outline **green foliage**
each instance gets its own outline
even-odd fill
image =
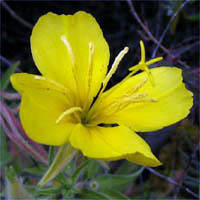
[[[32,193],[35,198],[49,198],[53,199],[57,197],[57,195],[62,195],[63,198],[70,199],[77,197],[85,199],[104,199],[108,200],[121,199],[128,199],[128,197],[123,194],[124,189],[128,187],[129,184],[133,183],[136,178],[142,174],[144,167],[137,169],[134,167],[130,168],[125,174],[115,175],[110,174],[106,169],[101,167],[101,166],[97,161],[90,159],[85,158],[79,166],[72,169],[74,165],[74,162],[71,162],[55,179],[47,186],[40,187],[39,185],[37,186],[27,185],[27,190]],[[38,178],[47,170],[42,166],[35,168],[27,168],[22,171]],[[122,168],[128,164],[121,164]],[[124,163],[128,163],[126,160]],[[123,172],[123,170],[120,171]]]
[[[190,156],[186,154],[188,153],[182,152],[184,151],[179,150],[180,154],[182,158],[182,163],[184,167],[187,171],[187,175],[185,176],[183,181],[184,185],[190,188],[198,189],[200,185],[200,173],[199,175],[200,169],[200,163],[197,157],[195,156],[192,158],[188,157]],[[190,163],[189,167],[188,165],[187,167],[189,161]]]
[[[200,19],[200,14],[191,14],[193,15],[186,16],[186,20],[187,19],[191,21],[199,21]]]
[[[6,137],[5,133],[2,127],[0,127],[0,168],[4,167],[6,165],[10,162],[11,158],[11,156],[9,152],[8,151],[7,143],[6,138]]]
[[[1,90],[5,90],[7,88],[10,81],[10,77],[16,70],[19,66],[20,65],[20,61],[17,61],[13,63],[2,76],[1,79]]]
[[[11,167],[7,168],[6,169],[6,195],[7,199],[26,199],[30,200],[33,199],[31,195],[27,192],[23,185],[22,185],[17,177],[17,176],[13,168]]]
[[[98,184],[99,185],[99,189],[100,191],[104,191],[108,189],[116,189],[121,191],[121,190],[125,188],[137,178],[142,172],[144,168],[140,168],[139,170],[131,174],[119,175],[112,175],[108,174],[100,176],[98,176],[95,180]]]

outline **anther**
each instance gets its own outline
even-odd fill
[[[65,45],[69,54],[71,60],[72,66],[72,71],[74,78],[76,86],[77,92],[78,90],[79,98],[80,96],[79,86],[76,74],[76,67],[75,58],[73,53],[72,48],[70,44],[65,35],[63,35],[62,34],[61,39]]]
[[[136,92],[141,88],[142,88],[147,81],[147,78],[143,78],[145,79],[139,83],[126,93],[125,96],[130,96],[134,93]]]
[[[103,92],[107,85],[109,81],[112,76],[116,71],[119,64],[122,59],[128,51],[130,49],[127,47],[125,47],[118,55],[115,59],[113,64],[109,72],[103,82],[103,87],[101,91],[102,92]]]
[[[86,90],[86,97],[90,97],[91,84],[92,80],[93,69],[94,55],[95,51],[94,44],[91,42],[88,43],[89,49],[88,65],[88,74],[87,81],[88,79]],[[85,101],[84,108],[84,110],[87,110],[90,104],[90,99],[89,101]]]
[[[101,102],[101,98],[100,98],[106,87],[109,81],[112,76],[116,71],[119,64],[122,59],[128,51],[130,49],[127,47],[125,47],[118,55],[115,59],[113,64],[110,70],[106,76],[103,82],[103,86],[99,93],[98,97],[95,103],[95,105],[97,105]],[[88,116],[92,115],[92,111],[93,113],[92,109],[91,109],[88,115]],[[94,106],[93,107],[94,109]]]
[[[56,125],[57,124],[66,116],[74,113],[75,112],[79,112],[77,111],[81,112],[83,110],[79,107],[72,107],[68,109],[61,114],[56,121]]]
[[[72,62],[72,66],[74,69],[75,65],[75,60],[74,55],[72,49],[72,48],[65,35],[63,35],[62,34],[61,39],[65,45],[67,49]]]
[[[94,54],[94,49],[95,51],[94,46],[94,45],[91,41],[89,44],[89,58],[88,63],[89,67],[88,74],[88,96],[90,91],[92,78],[93,68]]]

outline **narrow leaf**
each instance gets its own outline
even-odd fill
[[[88,164],[89,162],[89,160],[85,160],[80,167],[78,167],[75,171],[72,176],[72,181],[75,183],[78,179],[79,178],[81,173],[85,168]]]
[[[186,19],[190,20],[191,21],[199,21],[200,19],[200,14],[193,14],[191,15],[186,17]]]
[[[108,174],[97,177],[95,180],[99,185],[99,191],[103,191],[109,189],[123,189],[122,187],[131,183],[142,173],[144,168],[142,167],[137,171],[131,174],[127,175],[112,175]]]
[[[88,165],[88,175],[87,175],[89,179],[94,178],[97,174],[100,168],[100,166],[97,161],[98,160],[91,159]]]
[[[20,64],[20,61],[17,61],[11,65],[7,70],[2,77],[1,82],[1,90],[5,90],[7,87],[10,81],[10,76],[15,72],[17,68]]]
[[[25,172],[36,175],[40,175],[44,174],[45,170],[40,168],[25,168],[24,170],[23,168],[23,172]]]
[[[115,200],[117,199],[120,200],[118,199],[123,200],[128,200],[129,198],[125,195],[118,191],[114,190],[107,190],[102,193],[106,195],[110,198],[108,199],[112,200],[110,199]]]
[[[6,169],[6,199],[25,199],[30,200],[34,198],[28,193],[24,187],[20,182],[17,177],[13,168],[11,167]]]
[[[53,162],[48,170],[42,178],[39,183],[40,186],[42,186],[53,179],[54,178],[67,166],[74,157],[78,151],[78,150],[75,149],[68,143],[60,147]]]
[[[98,192],[90,190],[83,190],[81,194],[80,193],[80,197],[81,199],[85,199],[100,200],[109,200],[109,197],[106,195],[100,192]]]
[[[49,149],[49,157],[48,155],[49,164],[51,164],[52,163],[55,156],[56,147],[54,146],[50,146]]]
[[[6,135],[2,127],[0,127],[0,168],[1,168],[7,164],[11,159],[10,152],[9,154],[8,149],[6,141]]]
[[[109,166],[105,161],[101,160],[97,160],[97,161],[104,169],[109,170],[110,169]]]

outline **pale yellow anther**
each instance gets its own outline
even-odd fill
[[[72,64],[72,67],[74,71],[75,64],[75,60],[71,45],[70,44],[65,35],[63,35],[62,34],[61,39],[65,45],[68,51]]]
[[[87,92],[89,96],[89,94],[91,86],[92,77],[93,69],[94,53],[94,49],[95,51],[94,46],[94,45],[91,41],[89,44],[89,58],[88,63],[89,67],[88,74],[88,92]]]
[[[124,95],[126,96],[130,96],[134,93],[136,92],[141,88],[142,88],[147,81],[147,78],[143,78],[145,79],[139,83],[131,89]]]
[[[155,98],[148,97],[148,94],[144,92],[145,93],[139,93],[131,96],[127,96],[119,99],[112,104],[114,105],[111,105],[112,109],[113,109],[114,107],[118,109],[115,110],[120,110],[124,109],[128,106],[133,103],[137,103],[150,102],[155,102],[158,100]]]
[[[80,94],[78,80],[76,74],[76,67],[75,58],[73,53],[72,48],[70,44],[65,35],[63,35],[62,34],[61,39],[65,45],[67,49],[69,56],[71,60],[72,66],[72,71],[76,85],[76,89],[77,89],[79,96]]]
[[[116,71],[119,64],[122,59],[128,51],[130,49],[127,47],[125,47],[118,55],[115,59],[113,64],[109,72],[103,82],[103,87],[101,91],[102,92],[103,92],[107,85],[109,81],[112,76]]]
[[[82,112],[82,109],[79,107],[72,107],[68,109],[61,114],[56,121],[56,124],[58,124],[62,119],[68,115],[72,114],[76,112]]]
[[[88,47],[89,45],[89,50],[88,65],[88,78],[85,80],[89,81],[87,82],[87,86],[86,97],[90,96],[91,84],[92,80],[93,68],[94,57],[95,49],[94,44],[91,42],[89,42]],[[90,102],[86,101],[85,100],[84,110],[87,110],[89,106]]]
[[[147,74],[152,85],[153,86],[155,86],[155,82],[150,70],[149,70],[148,66],[157,62],[161,61],[163,58],[161,57],[155,58],[147,62],[146,61],[145,53],[145,49],[143,41],[140,41],[141,53],[141,58],[140,62],[136,65],[129,68],[130,71],[132,71],[130,74],[132,75],[140,70],[145,71]]]
[[[148,97],[149,96],[145,93],[141,93],[143,94],[136,94],[138,95],[128,97],[120,100],[119,103],[119,109],[121,110],[125,108],[131,104],[133,103],[137,103],[152,102],[157,102],[157,99],[156,98],[152,98]]]
[[[140,100],[140,99],[145,97],[148,95],[145,93],[141,93],[127,97],[125,97],[119,100],[120,103],[129,102],[133,102],[133,100]]]

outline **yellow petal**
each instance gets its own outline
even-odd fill
[[[31,89],[35,89],[42,90],[40,89],[46,90],[50,89],[67,95],[70,95],[68,94],[67,93],[67,88],[53,80],[46,78],[42,76],[32,74],[24,73],[15,73],[11,75],[11,82],[14,88],[21,94],[23,94],[24,91],[27,91]]]
[[[68,87],[73,91],[79,91],[82,103],[82,105],[86,98],[93,98],[97,93],[105,76],[109,59],[109,48],[103,36],[101,29],[95,19],[89,14],[81,11],[71,15],[58,15],[51,13],[46,14],[39,19],[33,30],[31,38],[31,47],[34,60],[38,68],[43,75],[59,82]],[[91,48],[91,43],[94,50],[93,61],[91,61],[91,56],[88,55]],[[88,86],[88,81],[91,81],[90,94],[87,94]],[[88,65],[92,63],[92,67]],[[75,87],[77,83],[79,87]]]
[[[33,140],[39,143],[51,145],[61,145],[66,142],[71,131],[74,126],[72,119],[69,117],[64,119],[58,124],[55,123],[60,114],[66,110],[69,106],[67,97],[63,90],[49,80],[40,76],[31,75],[27,74],[20,73],[12,75],[11,80],[14,87],[22,93],[22,101],[20,107],[20,119],[24,129],[28,136]]]
[[[161,164],[154,155],[153,155],[149,146],[143,139],[131,130],[125,126],[109,127],[99,127],[99,126],[87,128],[80,124],[75,128],[70,136],[70,141],[73,147],[80,149],[84,155],[91,158],[107,160],[115,160],[124,158],[141,165],[152,166],[157,166]]]
[[[158,130],[164,127],[175,123],[186,117],[189,113],[193,103],[192,93],[188,90],[187,90],[182,82],[181,70],[177,68],[173,67],[161,67],[150,70],[153,76],[155,81],[155,87],[152,86],[149,80],[142,88],[138,90],[138,93],[147,93],[149,97],[157,99],[157,102],[149,102],[133,103],[125,109],[115,113],[109,119],[108,117],[103,119],[103,112],[106,112],[106,109],[98,108],[102,110],[102,123],[115,123],[124,124],[130,127],[136,131],[142,131],[142,132]],[[143,81],[146,75],[145,73],[141,73],[135,76],[134,76],[127,81],[115,88],[110,89],[105,96],[110,92],[115,91],[109,96],[104,98],[102,105],[105,104],[107,105],[112,102],[116,99],[123,95],[132,88]]]

